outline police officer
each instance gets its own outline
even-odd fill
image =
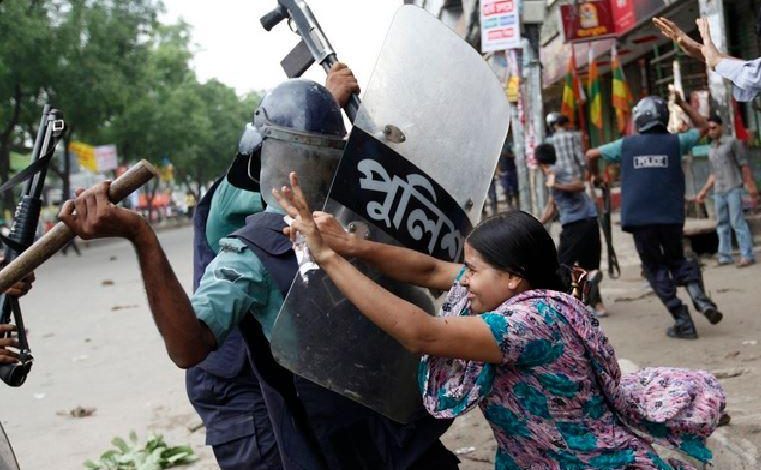
[[[282,468],[279,453],[259,383],[248,361],[247,350],[240,332],[236,327],[218,349],[210,353],[204,361],[186,371],[186,387],[189,399],[204,423],[206,430],[206,444],[211,446],[221,470],[267,469],[274,470]],[[218,253],[220,239],[243,226],[245,217],[264,209],[258,186],[241,176],[253,149],[250,143],[251,126],[247,125],[241,138],[237,155],[227,174],[215,182],[198,204],[194,216],[194,290],[198,288],[201,277],[207,265]]]
[[[79,194],[76,200],[65,203],[60,216],[77,234],[87,239],[106,236],[120,236],[131,240],[136,249],[152,313],[172,360],[180,367],[194,366],[225,340],[235,326],[239,326],[249,350],[249,355],[266,403],[284,468],[351,469],[457,468],[457,460],[438,440],[450,423],[434,419],[421,409],[419,417],[406,425],[400,425],[359,404],[301,378],[278,366],[271,356],[268,340],[276,316],[292,280],[298,269],[291,241],[281,233],[285,225],[282,212],[268,191],[263,194],[268,209],[248,218],[244,228],[220,242],[220,252],[207,268],[194,295],[189,299],[178,282],[155,235],[146,221],[138,215],[108,203],[107,196],[108,182]],[[344,128],[339,109],[330,94],[324,87],[308,80],[289,80],[280,85],[265,97],[255,115],[254,125],[260,136],[261,173],[249,175],[267,189],[287,184],[290,170],[299,171],[306,193],[315,197],[309,202],[319,207],[326,196],[343,147]]]
[[[221,470],[267,469],[273,470],[282,468],[277,445],[260,386],[248,359],[247,350],[240,332],[236,327],[222,345],[199,364],[186,370],[186,386],[189,399],[204,423],[206,430],[206,443],[211,446]],[[260,140],[253,123],[247,123],[240,139],[236,156],[226,174],[215,182],[197,205],[194,217],[194,290],[198,288],[203,272],[219,251],[219,241],[244,226],[246,217],[262,211],[264,207],[258,182],[251,179],[248,174],[259,172],[258,147]],[[352,93],[360,92],[355,76],[345,64],[336,63],[327,74],[326,86],[340,107],[344,106]]]
[[[677,102],[697,127],[678,134],[670,134],[667,130],[669,112],[666,103],[661,97],[651,96],[642,98],[633,110],[636,129],[639,133],[590,150],[586,154],[592,169],[597,168],[597,159],[601,156],[608,161],[621,163],[621,218],[623,230],[632,233],[637,251],[642,262],[646,278],[676,322],[667,329],[667,336],[678,338],[697,338],[697,332],[688,309],[676,295],[676,286],[681,285],[686,287],[695,307],[714,325],[722,320],[722,315],[715,304],[704,292],[700,267],[697,260],[685,260],[682,244],[683,237],[685,184],[680,157],[689,151],[707,131],[707,122],[677,95]]]

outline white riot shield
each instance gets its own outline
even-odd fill
[[[0,470],[19,470],[18,464],[15,457],[13,450],[1,424],[0,425]]]
[[[347,227],[377,241],[405,246],[447,261],[461,261],[465,237],[478,219],[508,128],[508,103],[496,76],[476,51],[437,19],[418,7],[402,6],[394,18],[369,83],[325,207]],[[416,378],[419,357],[408,352],[395,340],[376,327],[350,304],[322,271],[310,271],[306,282],[297,275],[276,321],[272,335],[272,350],[278,362],[297,374],[359,402],[399,422],[405,422],[422,409]],[[433,301],[427,290],[395,282],[353,259],[356,267],[387,289],[433,313]]]

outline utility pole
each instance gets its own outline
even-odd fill
[[[708,84],[711,97],[713,101],[711,105],[713,112],[719,115],[725,124],[724,128],[734,136],[734,112],[731,108],[731,99],[732,95],[730,83],[706,66],[708,77]],[[727,32],[725,26],[725,19],[724,0],[698,0],[700,16],[708,18],[710,25],[711,34],[713,41],[720,52],[727,53]]]
[[[534,147],[544,141],[544,118],[542,94],[542,66],[539,55],[539,40],[541,28],[541,24],[525,24],[524,29],[527,40],[524,56],[524,71],[526,78],[527,100],[526,121],[530,122],[529,127],[532,138],[528,140],[533,143]],[[544,176],[542,172],[534,168],[529,169],[530,185],[532,189],[532,212],[536,217],[540,216],[545,204],[545,195]],[[526,149],[533,153],[533,149]]]
[[[544,118],[542,92],[542,65],[540,59],[540,45],[541,29],[545,13],[545,2],[540,0],[524,0],[521,19],[521,29],[526,40],[524,47],[524,65],[523,69],[525,85],[525,119],[529,129],[529,143],[535,146],[544,141]],[[529,211],[536,216],[540,216],[545,204],[546,199],[543,173],[534,169],[528,169],[524,163],[525,181],[519,181],[519,185],[526,185],[527,191],[531,192],[530,202],[531,206],[524,208],[523,201],[524,190],[521,188],[521,209]],[[524,155],[526,150],[532,153],[534,149],[524,148]]]

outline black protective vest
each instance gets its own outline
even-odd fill
[[[253,315],[247,315],[240,328],[249,347],[255,370],[258,374],[283,459],[285,468],[324,468],[343,470],[367,469],[392,470],[408,468],[434,446],[439,446],[438,439],[451,424],[451,420],[436,420],[421,407],[419,418],[406,425],[399,424],[360,404],[294,374],[277,364],[273,359],[269,345]],[[298,270],[296,259],[290,239],[281,233],[285,225],[283,215],[272,212],[263,212],[248,217],[244,228],[233,233],[232,237],[242,240],[259,259],[285,297]],[[422,468],[437,468],[423,464]]]
[[[622,229],[627,230],[637,226],[656,224],[684,224],[684,206],[685,184],[681,161],[681,150],[677,134],[661,133],[646,133],[623,138],[621,153],[621,209]]]

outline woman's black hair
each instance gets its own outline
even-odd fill
[[[494,268],[519,276],[527,280],[531,289],[550,289],[564,292],[568,290],[561,276],[561,270],[554,242],[541,223],[531,215],[522,211],[512,211],[487,218],[474,228],[467,240],[471,247],[476,250],[485,261]]]

